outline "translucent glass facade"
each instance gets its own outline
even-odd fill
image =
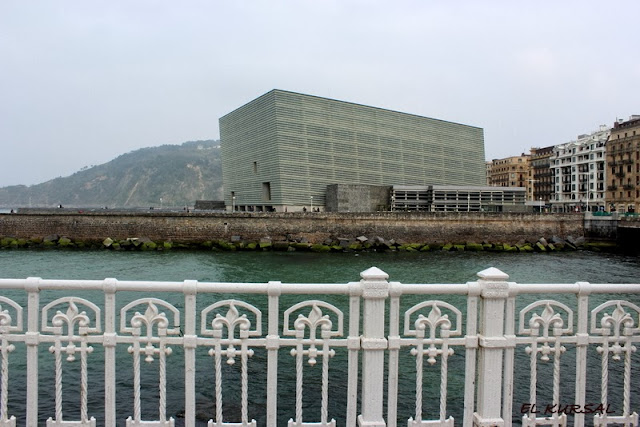
[[[227,206],[240,210],[295,210],[323,207],[326,187],[332,184],[402,185],[426,185],[441,184],[464,185],[483,185],[485,181],[484,142],[481,128],[341,101],[279,90],[273,90],[220,118],[220,128],[225,199]]]

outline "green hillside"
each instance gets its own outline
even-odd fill
[[[161,197],[164,208],[174,207],[193,206],[196,200],[222,200],[222,178],[219,141],[208,140],[187,142],[180,145],[167,145],[141,149],[122,155],[107,163],[82,170],[70,176],[57,178],[40,184],[29,186],[20,185],[0,188],[0,207],[6,208],[23,207],[54,207],[60,204],[66,207],[125,207],[129,208],[159,206]]]

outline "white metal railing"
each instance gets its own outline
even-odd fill
[[[640,307],[634,303],[640,293],[640,284],[518,284],[508,281],[508,275],[492,267],[479,273],[477,281],[464,284],[403,284],[389,281],[386,273],[374,267],[361,273],[362,281],[344,284],[324,284],[163,282],[19,279],[0,279],[0,426],[35,426],[49,415],[46,426],[95,426],[94,412],[100,412],[107,427],[121,424],[116,393],[124,393],[116,371],[132,370],[132,413],[126,420],[126,426],[174,426],[174,419],[167,416],[167,394],[183,393],[185,426],[196,426],[196,386],[201,376],[209,376],[213,403],[208,426],[254,426],[258,415],[268,427],[282,422],[279,407],[291,408],[289,426],[336,426],[336,417],[347,426],[396,426],[399,418],[409,426],[454,425],[448,398],[450,380],[464,376],[462,422],[464,426],[555,425],[638,425],[638,413],[631,411],[639,381],[632,357],[640,337]],[[20,346],[26,355],[26,384],[24,413],[10,413],[9,397],[16,386],[8,380]],[[141,385],[142,362],[157,361],[157,412],[153,420],[143,419],[142,396],[150,392]],[[408,373],[400,358],[413,357],[415,411],[409,415],[399,413],[399,383]],[[295,402],[279,402],[278,371],[285,358],[295,359]],[[249,399],[251,363],[261,363],[266,375],[264,417]],[[40,415],[43,382],[38,379],[45,357],[53,357],[55,383],[43,391],[54,400],[54,414]],[[63,393],[70,387],[79,388],[79,419],[72,421],[65,418]],[[338,351],[345,354],[348,375],[337,384],[329,384],[331,361]],[[104,407],[97,409],[88,404],[90,382],[104,381]],[[332,391],[347,386],[344,414],[329,413]],[[231,397],[240,402],[236,420],[226,421],[224,392],[238,394]],[[318,390],[320,412],[309,415],[303,399],[310,389]],[[229,392],[224,366],[239,364],[239,386]],[[104,376],[88,375],[96,349],[103,351]],[[540,396],[541,373],[550,365],[551,395]],[[440,403],[436,414],[425,414],[425,387]],[[517,361],[528,357],[527,372],[528,385],[515,378]],[[184,368],[184,385],[167,384],[167,371]],[[305,370],[319,365],[320,384],[305,384]],[[621,378],[622,390],[617,392],[612,413],[610,376]],[[76,382],[63,381],[64,366],[79,361],[79,371],[71,374]],[[214,368],[197,372],[197,356],[210,355]],[[464,357],[464,372],[451,372],[448,361],[454,356]],[[514,390],[528,388],[527,398],[514,403]],[[565,375],[575,384],[571,393],[561,392]],[[257,350],[265,353],[264,361],[250,361]],[[183,355],[179,364],[171,355],[178,348]],[[297,303],[284,303],[286,295],[298,296]],[[599,401],[588,401],[587,394],[596,390]],[[440,372],[428,380],[423,376],[435,369]],[[118,349],[130,354],[118,360]],[[589,367],[596,359],[600,370]],[[249,303],[254,299],[264,304]]]

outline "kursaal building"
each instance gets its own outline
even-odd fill
[[[279,90],[272,90],[219,119],[225,201],[228,210],[245,211],[279,211],[324,210],[328,186],[335,188],[335,184],[389,187],[395,185],[483,185],[485,181],[484,141],[482,128],[347,102]]]

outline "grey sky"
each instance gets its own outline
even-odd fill
[[[144,147],[202,139],[219,139],[218,118],[275,87],[483,127],[487,159],[518,155],[532,147],[559,144],[640,111],[639,1],[346,1],[238,1],[87,0],[44,1],[1,0],[0,9],[0,185],[34,184],[72,173],[85,166],[104,163],[121,154]]]

